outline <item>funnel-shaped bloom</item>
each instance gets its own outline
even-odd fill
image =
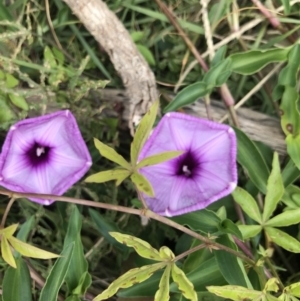
[[[162,215],[171,216],[179,215],[204,208],[230,193],[235,189],[237,182],[236,151],[236,140],[235,133],[229,126],[179,113],[168,113],[162,118],[160,122],[144,145],[139,157],[139,161],[149,156],[168,151],[181,150],[186,152],[177,158],[156,165],[145,167],[140,169],[140,173],[144,175],[149,181],[154,189],[155,197],[153,198],[144,195],[145,200],[150,209],[155,212]]]
[[[11,127],[4,143],[0,157],[0,185],[13,191],[61,195],[66,191],[85,174],[92,164],[91,158],[85,143],[82,137],[75,119],[70,111],[64,110],[39,117],[22,120]],[[45,200],[34,198],[29,198],[33,201],[45,205],[51,204],[54,200]]]

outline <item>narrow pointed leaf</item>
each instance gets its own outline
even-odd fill
[[[169,282],[171,267],[171,265],[167,265],[167,266],[162,276],[159,284],[159,288],[155,294],[154,301],[167,301],[170,299],[169,288]]]
[[[262,231],[262,226],[260,225],[239,225],[238,227],[242,234],[244,240],[248,239],[249,238],[254,237]]]
[[[22,255],[27,257],[45,259],[55,258],[59,257],[59,255],[46,251],[43,250],[26,243],[25,243],[14,237],[12,237],[8,239],[10,244],[12,245],[14,249],[20,253]]]
[[[131,179],[132,181],[136,186],[138,190],[142,192],[151,197],[154,197],[154,192],[152,187],[150,183],[142,174],[138,173],[135,173],[131,175]]]
[[[144,159],[137,164],[137,168],[141,168],[147,166],[155,165],[165,161],[167,161],[177,157],[184,153],[184,151],[170,151],[166,152],[151,156]]]
[[[57,301],[57,297],[61,286],[63,282],[68,271],[72,256],[74,247],[74,243],[72,243],[66,247],[59,256],[62,256],[58,259],[57,259],[48,276],[46,280],[46,282],[41,292],[40,296],[39,301]]]
[[[154,248],[147,242],[136,237],[129,235],[123,234],[116,232],[110,232],[110,235],[116,239],[119,242],[129,247],[133,247],[138,254],[142,257],[154,260],[161,261],[162,261],[162,259],[158,251]]]
[[[194,301],[197,301],[198,299],[196,292],[193,285],[182,270],[175,265],[177,264],[173,264],[172,267],[172,276],[173,280],[177,285],[182,294],[186,299]]]
[[[253,290],[248,289],[240,286],[228,285],[226,286],[209,286],[208,285],[207,290],[212,293],[223,298],[227,298],[231,300],[237,301],[252,300],[261,295],[261,292]]]
[[[299,170],[300,168],[300,135],[295,136],[295,137],[291,134],[290,134],[286,137],[287,151],[288,153],[291,158],[297,167]]]
[[[142,119],[138,126],[131,145],[131,162],[132,166],[135,166],[140,152],[151,131],[155,121],[158,111],[159,106],[159,102],[158,100],[154,102],[154,103],[150,108],[149,110]]]
[[[292,225],[300,223],[300,208],[296,208],[298,209],[289,210],[282,213],[274,217],[265,223],[265,226],[278,227],[283,227]]]
[[[129,271],[121,276],[113,282],[110,285],[107,289],[93,299],[93,301],[98,301],[107,299],[111,297],[121,288],[125,288],[133,286],[134,284],[142,282],[149,278],[153,273],[163,268],[166,264],[164,263],[155,263],[157,264],[142,266],[141,268],[137,268],[129,270]]]
[[[129,163],[120,155],[112,148],[106,145],[100,141],[98,139],[94,138],[94,142],[95,146],[99,151],[102,156],[112,161],[125,168],[126,169],[130,169],[131,167]]]
[[[238,143],[238,153],[237,158],[239,163],[244,167],[245,167],[252,182],[262,193],[266,194],[267,181],[270,173],[266,163],[261,153],[257,147],[246,134],[242,131],[236,128],[234,128],[237,137]]]
[[[127,178],[130,174],[130,173],[128,170],[124,169],[112,169],[114,170],[103,171],[90,176],[85,179],[85,183],[86,182],[92,183],[90,182],[98,183],[102,183],[113,180],[117,180],[118,182]]]
[[[8,95],[12,103],[16,106],[22,109],[27,111],[29,108],[29,107],[24,97],[22,96],[10,93]]]
[[[1,250],[2,256],[4,261],[8,263],[11,267],[16,268],[16,263],[12,253],[11,248],[6,237],[3,235],[2,234],[1,243]]]
[[[285,249],[291,252],[296,253],[300,253],[300,243],[299,241],[288,234],[278,229],[270,227],[265,227],[265,230],[268,235],[273,242]]]
[[[9,267],[5,272],[3,280],[2,289],[2,295],[3,301],[10,301],[23,300],[30,301],[32,300],[31,279],[30,274],[28,268],[26,264],[22,258],[17,258],[16,261],[17,268]]]
[[[274,211],[278,203],[281,199],[283,195],[284,191],[284,187],[281,175],[280,166],[278,155],[275,151],[272,166],[272,170],[268,180],[267,187],[267,193],[265,198],[265,202],[263,214],[263,221],[266,222],[270,217]]]
[[[246,214],[254,220],[259,223],[263,222],[262,221],[261,214],[257,204],[253,197],[245,190],[239,187],[237,187],[232,194],[232,195],[234,199],[241,207]]]
[[[6,237],[7,238],[11,237],[15,232],[17,229],[19,225],[20,224],[14,224],[10,226],[3,229],[0,229],[0,234],[4,234]]]

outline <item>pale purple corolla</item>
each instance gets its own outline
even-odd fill
[[[19,192],[61,195],[65,192],[86,173],[92,164],[92,160],[86,145],[82,137],[75,118],[69,110],[64,110],[39,117],[26,119],[18,122],[10,128],[2,148],[2,152],[0,156],[0,185],[8,189]],[[51,204],[53,200],[45,200],[37,198],[29,198],[33,201],[45,205]]]
[[[235,133],[232,128],[226,125],[180,113],[168,113],[163,117],[146,142],[139,156],[138,161],[150,156],[164,152],[178,150],[184,151],[184,153],[178,157],[153,166],[148,166],[140,169],[139,172],[145,176],[151,184],[153,188],[155,196],[153,198],[143,194],[144,199],[151,210],[159,214],[167,216],[175,216],[205,208],[212,203],[229,194],[234,190],[237,184],[236,147],[236,138]]]

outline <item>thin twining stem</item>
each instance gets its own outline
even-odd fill
[[[218,243],[209,238],[195,232],[165,217],[159,215],[153,212],[148,209],[138,209],[130,208],[122,206],[91,201],[87,200],[68,197],[46,194],[24,193],[4,190],[0,190],[0,194],[8,196],[15,199],[20,198],[36,198],[48,200],[50,199],[62,202],[70,203],[87,206],[123,212],[136,215],[145,216],[152,219],[156,220],[169,226],[177,229],[205,243],[208,248],[218,250],[223,250],[236,256],[240,258],[252,266],[255,266],[255,261],[243,254],[228,247]]]

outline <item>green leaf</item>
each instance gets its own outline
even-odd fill
[[[159,288],[155,294],[154,301],[167,301],[170,299],[169,290],[169,282],[171,267],[171,265],[167,265],[167,266],[162,276],[159,284]]]
[[[277,278],[270,278],[265,285],[264,290],[266,292],[270,291],[273,292],[278,292],[279,288],[279,282]]]
[[[260,233],[262,229],[262,226],[260,225],[239,225],[238,227],[240,231],[242,234],[244,240],[248,239],[249,238],[254,237]]]
[[[98,139],[94,138],[95,147],[97,148],[102,156],[116,163],[124,168],[129,170],[131,169],[131,165],[120,155],[112,148],[99,141]]]
[[[85,295],[86,291],[90,286],[92,283],[92,279],[90,274],[89,274],[87,270],[86,272],[82,273],[80,278],[78,284],[76,288],[72,290],[72,294],[74,295],[78,295],[80,296]]]
[[[295,138],[293,135],[289,134],[286,138],[287,150],[288,153],[299,170],[300,168],[300,135],[297,135]]]
[[[173,261],[173,260],[175,257],[174,253],[168,248],[168,247],[164,246],[160,248],[159,253],[161,258],[166,261]]]
[[[119,184],[126,179],[130,175],[130,171],[129,171],[125,169],[115,169],[106,171],[99,172],[97,173],[87,177],[85,180],[85,182],[92,183],[90,182],[98,183],[102,183],[113,180],[117,180],[117,184]]]
[[[300,208],[296,209],[288,210],[274,217],[265,223],[265,226],[278,227],[283,227],[292,225],[300,223]]]
[[[158,164],[172,159],[178,157],[184,153],[184,151],[168,151],[156,155],[150,156],[144,159],[137,164],[137,168],[141,168],[144,167]]]
[[[130,153],[131,157],[131,163],[133,167],[135,167],[137,163],[138,157],[143,146],[148,138],[153,126],[158,112],[159,106],[159,102],[158,100],[154,102],[154,103],[150,108],[149,110],[144,116],[139,124],[133,139],[133,141],[131,145]]]
[[[219,63],[223,61],[224,61],[227,50],[227,45],[224,45],[217,49],[217,50],[214,56],[212,61],[211,62],[211,67],[213,67]]]
[[[14,249],[22,255],[27,257],[43,259],[48,259],[55,258],[59,257],[59,255],[49,252],[33,246],[22,241],[14,237],[9,237],[11,238],[8,238],[9,243],[11,244]]]
[[[230,220],[228,219],[224,219],[219,225],[219,230],[223,233],[228,234],[232,234],[238,238],[242,240],[243,240],[243,238],[242,234],[239,229],[237,225]]]
[[[57,67],[56,59],[55,58],[51,50],[47,45],[44,50],[44,66],[49,69],[56,69]]]
[[[132,39],[135,43],[140,41],[145,37],[145,33],[142,31],[134,31],[130,33]]]
[[[170,219],[182,225],[186,225],[195,231],[201,231],[205,233],[214,233],[218,231],[221,220],[214,212],[206,209],[202,210],[201,210],[186,214],[181,215],[179,216],[173,217]]]
[[[281,62],[286,61],[290,48],[285,48],[281,49],[259,50],[251,50],[251,51],[234,54],[230,56],[232,63],[231,67],[233,72],[246,75],[255,73],[259,71],[264,67],[269,64],[273,62]]]
[[[229,284],[252,288],[252,286],[249,280],[242,262],[241,259],[232,254],[222,250],[213,250],[219,267],[222,274]],[[234,242],[230,239],[228,235],[221,235],[216,241],[221,244],[231,248],[237,252],[237,248]]]
[[[211,89],[215,87],[218,87],[225,83],[230,75],[231,75],[231,60],[232,59],[228,58],[224,60],[219,62],[214,66],[205,74],[203,78],[203,82],[205,82],[208,88]]]
[[[197,82],[195,83],[190,85],[185,88],[178,93],[174,98],[171,103],[168,104],[164,109],[164,113],[177,110],[178,109],[194,102],[201,97],[203,97],[209,94],[210,90],[207,86],[205,82]]]
[[[226,285],[228,286],[217,287],[219,286],[209,286],[208,285],[207,290],[212,293],[223,298],[227,298],[231,300],[238,301],[253,300],[263,293],[250,289],[248,289],[244,287],[231,285]]]
[[[27,111],[29,110],[29,107],[24,97],[22,96],[10,93],[8,95],[12,103],[19,108],[20,108]]]
[[[259,150],[253,142],[249,139],[245,133],[238,129],[234,128],[237,137],[238,143],[238,162],[246,169],[251,180],[254,184],[262,193],[266,194],[267,181],[270,173],[268,168]]]
[[[158,251],[154,248],[147,242],[136,237],[130,235],[122,234],[118,232],[110,232],[109,234],[113,237],[119,242],[129,247],[133,247],[138,254],[143,257],[146,258],[159,261],[163,261]]]
[[[275,152],[274,154],[272,166],[272,170],[268,180],[267,187],[267,193],[265,199],[265,203],[262,218],[263,216],[263,222],[265,223],[270,217],[274,211],[278,203],[281,199],[283,195],[284,191],[284,187],[282,179],[278,154]]]
[[[81,240],[81,236],[82,218],[80,213],[75,205],[73,205],[72,213],[69,219],[67,233],[64,240],[64,248],[73,242],[74,242],[74,247],[73,252],[68,271],[65,278],[69,291],[76,289],[82,280],[82,275],[85,275],[85,278],[82,284],[87,284],[91,283],[91,276],[87,273],[88,269],[88,264],[86,259],[85,259],[83,247]],[[84,295],[88,287],[81,285],[81,291],[76,293],[79,295]]]
[[[20,240],[25,242],[27,239],[30,232],[34,225],[35,221],[35,216],[32,215],[24,224],[22,224],[18,232],[17,237]]]
[[[41,292],[40,296],[39,301],[57,301],[57,298],[59,290],[64,280],[69,268],[74,248],[74,242],[64,248],[61,254],[60,253],[61,258],[57,259],[48,276],[46,280],[46,282]]]
[[[132,182],[133,182],[138,190],[142,192],[151,197],[154,197],[154,192],[152,187],[149,181],[141,174],[136,172],[137,173],[132,174],[131,177]]]
[[[265,227],[265,230],[268,235],[273,242],[285,249],[293,253],[300,253],[300,242],[291,236],[284,232],[278,229],[270,227]]]
[[[284,288],[284,291],[297,297],[300,297],[300,282],[296,282],[298,283],[293,283],[293,284],[288,286]]]
[[[91,209],[88,209],[89,213],[92,219],[95,224],[97,229],[105,239],[115,247],[116,247],[119,253],[126,257],[128,256],[129,250],[128,248],[114,239],[109,233],[112,232],[120,232],[120,230],[115,223],[111,221],[106,219],[105,217],[95,210]]]
[[[132,269],[127,272],[111,283],[107,289],[93,299],[93,301],[98,301],[107,299],[111,297],[121,288],[126,288],[134,285],[134,284],[142,282],[149,278],[153,273],[161,269],[165,266],[166,266],[166,263],[155,263],[157,264],[143,266],[139,268]]]
[[[4,261],[8,263],[11,267],[16,268],[16,263],[14,258],[9,244],[7,239],[5,235],[2,235],[1,242],[1,250],[2,256]]]
[[[5,272],[3,280],[2,290],[2,295],[3,301],[12,301],[23,300],[30,301],[32,300],[31,281],[30,273],[26,264],[22,258],[16,258],[16,268],[9,267]]]
[[[174,263],[172,266],[172,276],[173,280],[177,285],[182,294],[185,298],[189,300],[196,301],[198,300],[196,292],[193,285],[182,270]]]
[[[290,13],[290,0],[281,0],[282,3],[284,7],[284,14],[287,15]]]
[[[6,74],[6,87],[9,88],[13,88],[17,86],[19,82],[14,76],[10,74]]]
[[[282,177],[285,188],[286,187],[293,183],[298,179],[300,175],[300,171],[296,166],[293,161],[293,160],[290,159],[282,171]]]
[[[152,53],[149,49],[150,48],[145,47],[145,46],[140,44],[136,44],[136,46],[139,51],[145,59],[150,66],[155,66],[156,64],[155,59]]]
[[[262,223],[262,219],[260,211],[256,201],[254,199],[247,191],[239,187],[237,187],[232,193],[232,195],[234,199],[241,207],[246,214],[254,220],[259,223]]]

